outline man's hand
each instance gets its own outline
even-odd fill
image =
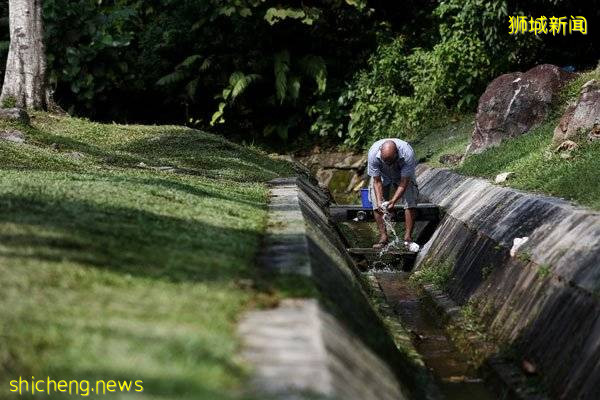
[[[378,210],[383,213],[387,212],[388,208],[389,201],[385,201],[381,203],[380,203],[378,207]]]
[[[388,212],[393,211],[396,204],[396,201],[392,201],[394,200],[387,202],[387,204],[386,208]]]

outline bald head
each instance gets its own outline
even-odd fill
[[[397,147],[395,142],[391,140],[386,140],[382,145],[380,149],[381,151],[381,159],[386,163],[392,163],[396,160],[398,151]]]

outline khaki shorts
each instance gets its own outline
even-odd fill
[[[411,179],[399,202],[404,208],[416,208],[419,195],[418,185],[415,180]],[[392,184],[383,186],[383,195],[384,201],[390,200],[393,196],[398,186],[392,183]],[[371,201],[374,210],[377,209],[376,195],[374,189],[373,178],[371,178],[369,184],[369,200]]]

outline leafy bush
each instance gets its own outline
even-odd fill
[[[131,86],[135,76],[132,57],[126,52],[133,39],[132,29],[137,18],[140,4],[124,0],[108,2],[85,0],[45,0],[43,4],[49,80],[50,86],[58,89],[59,100],[64,104],[77,104],[77,111],[91,112],[98,102],[107,101],[115,88]]]
[[[589,60],[597,61],[592,35],[563,37],[507,34],[507,15],[599,15],[594,3],[565,0],[518,2],[506,0],[462,0],[389,2],[358,0],[325,0],[306,2],[278,2],[271,0],[43,0],[49,77],[57,102],[71,112],[102,120],[186,123],[205,128],[213,121],[213,130],[245,140],[275,143],[303,141],[311,131],[314,139],[324,136],[361,148],[377,137],[388,136],[417,137],[437,115],[450,110],[472,111],[487,82],[496,75],[542,62],[574,64],[578,69],[589,68]],[[0,68],[8,50],[8,0],[0,0]]]
[[[414,104],[410,97],[412,90],[410,82],[410,74],[405,54],[405,41],[403,37],[398,37],[390,42],[379,45],[376,51],[369,59],[367,68],[357,73],[353,80],[341,94],[336,101],[325,101],[317,103],[309,111],[309,115],[317,117],[311,127],[312,133],[317,133],[323,136],[334,131],[338,137],[344,137],[347,144],[354,147],[364,147],[371,139],[382,136],[397,136],[398,132],[407,128],[407,121],[414,120]]]
[[[490,62],[489,57],[485,52],[483,44],[476,38],[456,34],[434,46],[432,50],[415,49],[414,53],[409,56],[408,61],[412,74],[410,81],[414,88],[414,97],[419,109],[418,121],[431,112],[436,113],[448,107],[457,107],[460,111],[474,108],[481,90],[481,85],[488,80]]]
[[[494,70],[491,62],[492,54],[507,47],[499,36],[499,24],[506,15],[506,0],[489,1],[477,0],[451,0],[440,3],[433,14],[439,19],[439,39],[431,48],[415,47],[408,49],[404,37],[400,36],[379,46],[369,61],[367,68],[357,73],[339,99],[338,104],[339,110],[348,110],[349,118],[345,131],[343,121],[339,117],[341,111],[332,112],[331,102],[320,112],[312,112],[318,116],[311,130],[323,134],[329,128],[333,127],[338,136],[343,136],[347,144],[354,147],[365,147],[376,139],[393,136],[414,140],[418,131],[449,109],[456,109],[460,111],[473,110],[481,93]]]

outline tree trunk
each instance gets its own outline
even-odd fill
[[[24,108],[47,109],[46,76],[46,58],[43,37],[42,0],[9,0],[9,10],[10,44],[2,92],[0,96],[0,103],[3,107],[10,106],[15,106]]]

